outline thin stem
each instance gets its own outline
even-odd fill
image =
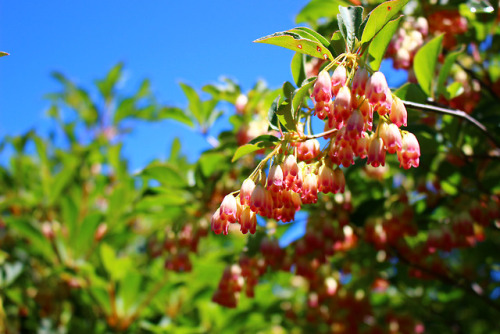
[[[337,132],[339,130],[337,129],[330,129],[330,130],[317,134],[314,135],[304,136],[298,139],[297,141],[301,142],[313,139],[324,137]]]
[[[496,138],[490,133],[484,125],[468,114],[463,111],[454,109],[449,109],[430,105],[422,104],[414,102],[406,101],[402,101],[405,107],[425,111],[454,116],[455,117],[461,118],[467,121],[472,124],[480,130],[494,143],[497,148],[500,148],[500,144]]]

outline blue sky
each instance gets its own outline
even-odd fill
[[[143,78],[150,78],[156,96],[162,103],[184,107],[187,103],[178,84],[181,80],[199,88],[204,84],[216,82],[220,76],[228,76],[238,81],[246,92],[259,79],[264,79],[272,87],[280,87],[285,80],[292,80],[290,70],[291,51],[273,46],[251,43],[255,39],[268,34],[293,28],[295,16],[306,4],[307,0],[271,1],[200,1],[190,2],[153,0],[149,1],[58,1],[4,1],[0,3],[0,50],[10,52],[11,56],[0,58],[0,135],[18,135],[34,127],[43,133],[50,125],[45,113],[48,103],[42,95],[58,90],[59,86],[50,76],[51,71],[58,70],[88,89],[96,78],[101,78],[118,61],[125,62],[126,76],[125,89],[134,90]],[[183,150],[192,160],[208,146],[201,137],[188,131],[185,127],[166,121],[156,124],[141,123],[125,143],[125,153],[134,169],[143,166],[152,159],[165,157],[174,137],[179,136],[185,143]]]

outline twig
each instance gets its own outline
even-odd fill
[[[327,136],[334,133],[338,131],[338,129],[331,129],[329,130],[318,134],[305,136],[301,137],[298,141],[305,141],[313,139],[320,138],[326,136]]]
[[[497,148],[500,148],[500,144],[496,138],[490,133],[484,125],[468,114],[463,111],[454,109],[449,109],[430,105],[407,101],[402,101],[407,108],[411,108],[424,111],[432,112],[440,114],[450,115],[456,117],[461,118],[467,121],[472,124],[480,130],[494,143]]]

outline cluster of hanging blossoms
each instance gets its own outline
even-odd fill
[[[407,111],[402,101],[391,93],[383,73],[375,72],[370,75],[370,70],[357,64],[355,55],[345,54],[339,57],[343,62],[333,62],[318,74],[311,96],[315,108],[303,107],[303,119],[310,119],[313,114],[325,122],[325,132],[317,135],[305,135],[303,129],[304,124],[297,120],[297,131],[284,133],[270,154],[263,159],[254,171],[243,183],[240,190],[227,195],[212,217],[211,224],[212,230],[217,234],[227,234],[231,223],[239,223],[242,234],[255,233],[257,224],[256,215],[287,222],[294,220],[295,214],[303,204],[317,203],[318,192],[329,193],[344,193],[345,183],[344,173],[339,166],[348,167],[354,163],[354,157],[367,158],[367,163],[374,167],[385,166],[386,152],[397,155],[401,167],[408,169],[419,165],[420,149],[418,141],[412,133],[399,129],[407,124]],[[326,146],[321,150],[319,141],[315,138],[327,138]],[[338,65],[331,76],[328,70],[334,65]],[[267,176],[265,169],[271,160]],[[377,126],[373,127],[375,113]]]

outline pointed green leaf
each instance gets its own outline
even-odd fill
[[[344,7],[340,6],[339,9],[340,12],[337,16],[339,28],[344,38],[347,42],[347,46],[349,50],[353,50],[356,40],[356,36],[359,31],[360,26],[362,22],[363,7],[357,6]]]
[[[303,99],[308,97],[309,93],[309,91],[313,86],[316,81],[316,77],[312,77],[314,78],[308,78],[308,80],[304,82],[304,84],[296,91],[292,101],[293,110],[297,110],[303,101]]]
[[[306,54],[317,58],[333,60],[334,59],[332,55],[329,50],[318,41],[304,38],[299,34],[302,32],[296,32],[287,31],[283,32],[278,32],[274,34],[263,37],[256,40],[253,42],[275,45],[290,49],[294,51]]]
[[[370,58],[370,67],[376,72],[379,68],[382,60],[385,54],[387,48],[398,27],[402,17],[401,15],[400,17],[387,23],[382,29],[374,38],[372,42],[369,46],[368,50]]]
[[[339,12],[339,5],[344,6],[348,6],[350,2],[338,0],[312,0],[300,11],[296,17],[296,23],[300,23],[305,22],[315,24],[319,19],[324,18],[330,19],[336,16]]]
[[[333,35],[331,40],[330,49],[335,52],[333,52],[336,58],[339,55],[346,52],[346,43],[340,31],[336,31]]]
[[[361,43],[363,44],[371,41],[380,30],[399,13],[402,8],[407,4],[409,0],[394,0],[384,2],[378,6],[372,11],[370,12],[369,17],[365,25],[362,35]]]
[[[242,157],[253,152],[260,150],[264,148],[273,146],[274,144],[273,142],[269,141],[261,141],[254,144],[246,144],[242,146],[238,147],[231,161],[231,162],[235,162],[236,161]]]
[[[103,97],[107,100],[111,99],[113,95],[113,90],[121,77],[123,68],[123,63],[119,63],[110,70],[105,78],[100,80],[96,80],[96,84],[99,90]]]
[[[292,59],[291,65],[292,75],[296,84],[296,85],[300,87],[302,82],[306,79],[305,62],[305,57],[302,53],[296,52],[296,53]]]
[[[10,54],[6,52],[0,51],[0,57],[6,56],[10,55]]]
[[[414,62],[413,66],[416,77],[418,82],[422,89],[428,96],[433,97],[433,82],[435,78],[435,72],[437,60],[439,55],[441,51],[443,36],[445,36],[442,34],[434,38],[419,49],[414,58]]]
[[[308,36],[312,36],[314,39],[315,40],[319,41],[323,46],[328,47],[330,43],[326,38],[314,30],[307,27],[297,27],[295,28],[290,31],[295,32],[296,32],[302,35],[301,32],[309,34],[308,35]]]
[[[193,124],[193,123],[191,119],[182,109],[175,107],[162,107],[159,112],[158,117],[160,119],[172,119],[178,121],[187,125],[192,128]]]
[[[203,122],[203,118],[202,117],[203,113],[203,109],[201,101],[199,96],[195,90],[190,86],[184,83],[180,83],[180,85],[182,89],[188,100],[188,107],[190,111],[198,122],[200,124],[204,123]]]

